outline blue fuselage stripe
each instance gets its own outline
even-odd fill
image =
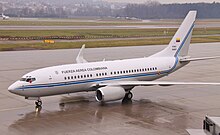
[[[53,87],[64,86],[73,85],[86,83],[97,82],[107,81],[114,80],[124,79],[133,78],[139,77],[150,76],[154,76],[158,75],[158,72],[153,72],[151,73],[142,73],[138,74],[126,75],[121,76],[107,77],[103,78],[91,79],[85,80],[73,81],[67,82],[55,83],[47,84],[33,85],[25,86],[17,89],[26,89],[41,88]],[[160,75],[168,73],[168,71],[162,71],[164,72],[160,72]]]

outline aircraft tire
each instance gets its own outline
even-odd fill
[[[129,91],[127,94],[127,99],[130,100],[134,97],[133,96],[132,92]]]
[[[127,93],[126,92],[124,99],[123,97],[123,101],[128,101],[132,99],[133,95],[130,91]]]
[[[36,106],[42,106],[42,101],[40,100],[36,100],[38,101],[35,101]]]

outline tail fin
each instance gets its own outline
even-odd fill
[[[189,55],[188,54],[188,51],[191,39],[193,29],[195,20],[196,18],[197,11],[189,11],[189,13],[187,15],[179,28],[172,39],[169,44],[165,49],[160,52],[159,52],[155,54],[151,56],[153,57],[176,57],[180,56],[180,57]]]

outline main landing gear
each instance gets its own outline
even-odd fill
[[[132,92],[130,91],[126,93],[124,99],[123,97],[122,103],[126,103],[131,102],[133,101],[131,100],[133,96]]]

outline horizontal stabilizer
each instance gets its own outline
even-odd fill
[[[220,58],[220,56],[214,56],[212,57],[207,57],[193,58],[180,58],[180,62],[184,62],[197,61],[203,60],[214,59]]]
[[[160,81],[118,81],[120,82],[106,83],[102,83],[95,85],[98,87],[113,86],[150,86],[155,85],[164,86],[179,85],[220,85],[220,83],[206,82],[176,82]]]
[[[85,43],[80,50],[76,59],[76,62],[79,63],[89,63],[84,59],[83,54],[85,47]]]

